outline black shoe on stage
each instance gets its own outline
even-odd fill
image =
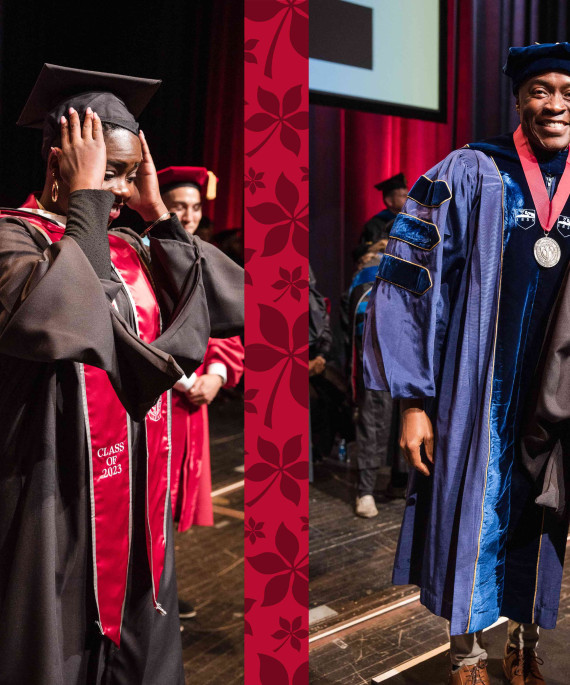
[[[390,481],[388,484],[384,494],[387,498],[392,499],[405,499],[406,497],[407,486],[401,486],[395,485],[393,481]]]
[[[190,619],[196,617],[197,613],[193,606],[188,602],[180,599],[178,600],[179,612],[179,619]]]

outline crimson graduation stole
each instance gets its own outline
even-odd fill
[[[132,529],[132,490],[130,421],[126,411],[113,388],[105,371],[86,364],[78,364],[85,419],[89,458],[94,588],[99,617],[98,625],[102,633],[119,646],[125,600]],[[171,442],[170,419],[170,390],[160,396],[145,418],[145,439],[147,470],[145,504],[145,526],[148,558],[151,572],[154,607],[162,614],[166,613],[158,602],[159,584],[165,557],[167,518],[167,498],[169,494]],[[144,341],[151,344],[161,333],[160,312],[152,286],[135,249],[120,236],[109,234],[112,267],[124,286],[135,317],[137,334]],[[59,241],[64,234],[65,226],[26,210],[38,207],[35,198],[31,196],[20,210],[2,210],[1,216],[19,216],[35,226],[50,243]]]

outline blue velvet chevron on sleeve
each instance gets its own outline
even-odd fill
[[[432,284],[428,269],[416,264],[402,259],[389,254],[385,254],[378,269],[377,278],[407,290],[417,295],[423,295],[430,288]]]
[[[444,180],[439,179],[435,180],[431,180],[426,176],[422,174],[409,192],[408,197],[415,201],[419,204],[428,207],[439,207],[445,202],[450,200],[452,196],[448,183]]]
[[[370,389],[389,390],[394,398],[436,397],[440,379],[441,354],[445,343],[451,303],[458,283],[457,275],[464,262],[473,196],[479,184],[478,153],[471,150],[460,150],[454,152],[423,176],[411,191],[417,198],[409,198],[395,221],[367,308],[363,350],[364,384]]]
[[[432,250],[441,240],[440,234],[436,224],[414,216],[401,212],[395,220],[390,233],[390,238],[395,238],[423,250]]]

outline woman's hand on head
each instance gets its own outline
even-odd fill
[[[69,186],[71,192],[82,189],[101,189],[105,175],[106,165],[106,150],[101,121],[98,115],[88,108],[82,126],[76,109],[70,108],[69,113],[69,120],[62,116],[61,121],[61,149],[53,148],[56,152],[61,179]]]
[[[161,197],[160,193],[158,180],[154,163],[144,134],[141,129],[139,136],[142,152],[142,161],[137,171],[134,191],[128,202],[128,206],[132,209],[138,212],[145,221],[154,221],[160,217],[168,211]]]

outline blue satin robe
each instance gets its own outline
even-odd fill
[[[428,478],[415,471],[411,479],[393,575],[394,584],[417,584],[421,589],[421,602],[436,614],[449,618],[451,634],[479,631],[502,616],[552,629],[556,621],[567,527],[535,504],[531,482],[519,467],[519,427],[524,414],[526,396],[538,358],[548,316],[558,292],[570,254],[570,205],[567,203],[550,234],[559,244],[563,255],[558,265],[548,270],[537,265],[533,255],[534,242],[544,235],[510,134],[454,152],[417,181],[402,212],[395,221],[365,316],[364,371],[366,387],[390,391],[394,398],[425,398],[425,407],[434,425],[435,445],[433,474]],[[566,152],[541,169],[560,175]]]

